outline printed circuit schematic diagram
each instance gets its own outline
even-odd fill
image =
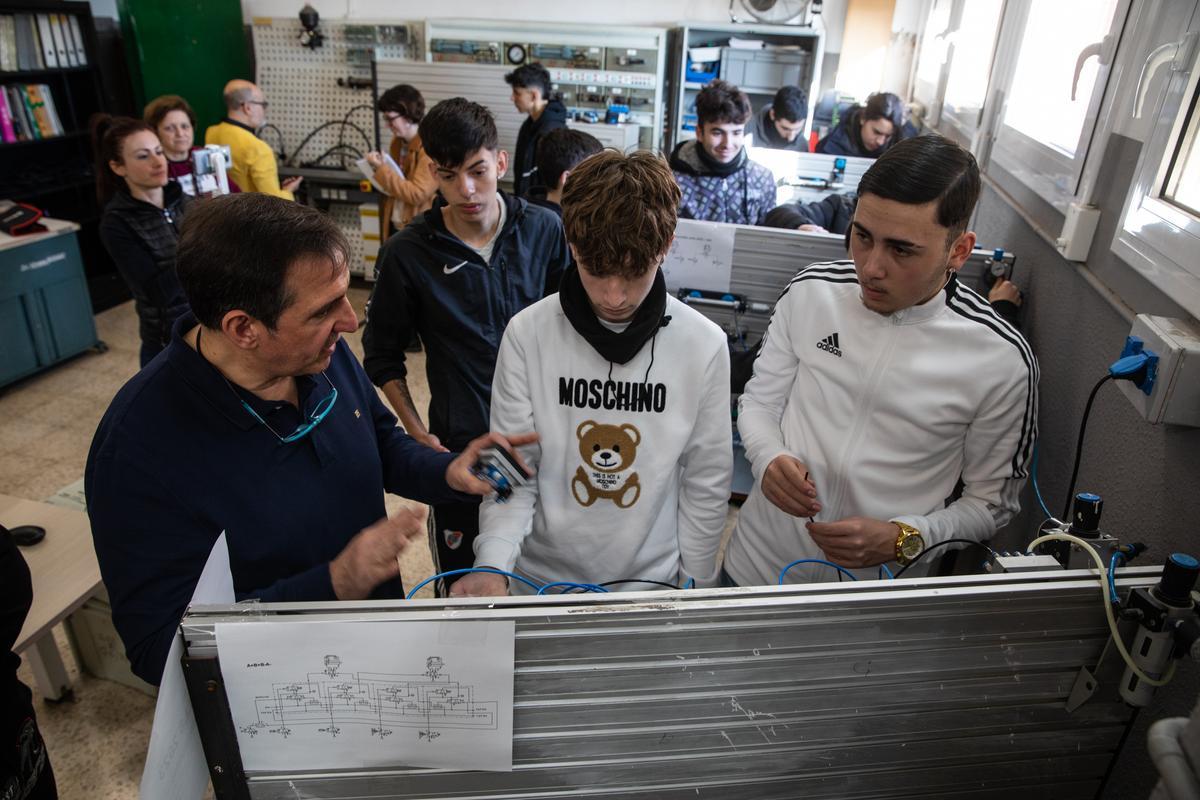
[[[264,736],[288,739],[302,729],[337,739],[347,726],[370,726],[370,736],[383,740],[400,730],[414,730],[417,741],[434,742],[448,729],[497,730],[498,701],[476,699],[475,687],[453,680],[443,659],[435,654],[425,657],[425,671],[419,674],[395,674],[348,671],[337,653],[324,656],[323,668],[293,682],[273,682],[270,694],[254,696],[256,721],[240,726],[239,733],[250,738]],[[240,716],[247,721],[252,717],[247,713]]]

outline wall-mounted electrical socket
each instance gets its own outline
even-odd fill
[[[1129,335],[1141,339],[1146,350],[1153,351],[1158,357],[1157,371],[1150,393],[1146,394],[1130,381],[1119,381],[1118,386],[1143,417],[1151,423],[1164,423],[1200,427],[1200,331],[1182,320],[1148,315],[1137,315]]]
[[[1094,206],[1071,203],[1068,207],[1061,234],[1056,240],[1055,245],[1059,253],[1068,260],[1082,262],[1086,260],[1100,217],[1100,209]]]

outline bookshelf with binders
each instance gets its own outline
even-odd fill
[[[93,156],[87,123],[93,114],[107,109],[100,79],[95,29],[89,2],[53,2],[49,0],[0,1],[0,198],[38,206],[47,216],[77,222],[82,226],[79,236],[93,301],[99,309],[124,299],[124,290],[99,242],[98,229],[100,210],[95,194]]]

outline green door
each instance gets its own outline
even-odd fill
[[[196,111],[196,142],[202,145],[205,128],[224,117],[222,88],[232,78],[254,79],[250,72],[249,45],[239,0],[119,0],[120,23],[139,113],[147,101],[164,94],[182,95]]]

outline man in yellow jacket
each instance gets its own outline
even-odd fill
[[[292,177],[280,184],[274,151],[255,134],[265,121],[267,102],[260,88],[247,80],[235,79],[226,84],[223,95],[227,111],[226,116],[221,122],[208,128],[205,137],[205,143],[230,146],[233,165],[228,174],[244,192],[261,192],[294,201],[293,192],[303,180],[300,176]]]

